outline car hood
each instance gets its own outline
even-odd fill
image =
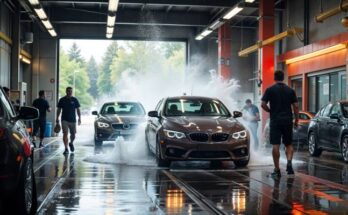
[[[195,117],[183,116],[178,117],[168,117],[164,119],[163,124],[163,128],[166,129],[179,131],[190,132],[211,132],[213,133],[218,132],[229,133],[245,129],[236,119],[229,117],[201,117],[193,116]]]
[[[140,123],[145,122],[145,116],[133,116],[115,115],[101,115],[98,120],[105,121],[112,123]]]

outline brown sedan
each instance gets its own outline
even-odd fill
[[[168,167],[171,161],[178,160],[209,160],[218,163],[224,160],[232,160],[239,167],[248,165],[249,159],[249,135],[246,129],[235,118],[239,117],[243,114],[237,111],[233,111],[233,117],[222,102],[216,99],[204,97],[184,96],[180,97],[173,97],[162,99],[158,104],[155,111],[150,111],[148,114],[149,118],[146,129],[146,140],[149,148],[155,155],[158,166]]]

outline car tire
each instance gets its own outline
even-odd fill
[[[35,176],[33,170],[33,163],[31,158],[27,158],[21,170],[21,177],[19,181],[18,188],[18,189],[16,193],[16,206],[15,210],[18,210],[19,214],[23,214],[27,215],[36,214],[37,206],[37,198],[36,189]]]
[[[156,162],[158,167],[169,167],[171,163],[171,161],[167,160],[161,158],[160,148],[158,147],[160,147],[159,144],[160,144],[159,141],[159,137],[157,137],[156,146]]]
[[[235,160],[233,161],[235,165],[235,166],[239,168],[240,167],[244,167],[248,165],[249,161],[249,159],[247,160]]]
[[[316,138],[314,132],[310,132],[308,140],[308,150],[310,155],[316,157],[320,156],[322,152],[322,149],[318,148],[318,146]]]
[[[348,162],[348,135],[344,135],[342,139],[341,148],[341,153],[342,157],[345,162]]]

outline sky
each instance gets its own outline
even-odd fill
[[[81,55],[88,61],[92,55],[95,59],[99,64],[102,60],[102,58],[109,44],[112,43],[112,40],[85,40],[81,39],[77,40],[73,39],[61,39],[60,42],[60,46],[67,52],[75,41],[81,51]]]

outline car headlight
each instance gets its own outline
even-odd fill
[[[232,138],[237,139],[243,139],[247,137],[247,133],[246,130],[241,130],[243,131],[236,132],[232,134]]]
[[[107,128],[111,126],[107,123],[101,122],[97,122],[97,126],[100,128]]]
[[[180,132],[169,130],[164,129],[164,134],[165,132],[166,137],[180,139],[184,138],[187,136],[182,132]]]

